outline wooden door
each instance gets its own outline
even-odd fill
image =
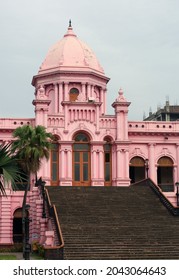
[[[79,133],[75,139],[76,140],[74,145],[73,146],[73,160],[72,164],[73,174],[73,185],[76,186],[90,186],[91,181],[90,158],[90,147],[87,136],[86,135],[81,133],[80,135]]]

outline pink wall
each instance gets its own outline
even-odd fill
[[[145,160],[149,158],[149,177],[157,184],[157,164],[160,157],[166,156],[172,159],[173,163],[173,182],[179,181],[179,146],[178,142],[179,130],[179,122],[154,122],[128,121],[128,111],[130,104],[125,98],[121,88],[112,106],[114,107],[114,115],[106,115],[106,103],[107,84],[109,79],[105,74],[93,52],[77,38],[70,26],[63,39],[58,42],[55,46],[55,53],[53,47],[48,53],[37,75],[33,77],[32,84],[35,89],[35,93],[33,102],[35,114],[34,119],[26,119],[0,118],[0,142],[12,140],[12,133],[15,128],[24,124],[39,125],[45,126],[47,130],[58,137],[59,149],[59,180],[58,185],[68,186],[73,184],[72,166],[74,135],[78,132],[83,131],[88,135],[90,140],[91,172],[90,184],[94,186],[104,186],[104,139],[107,135],[111,140],[112,146],[111,152],[112,156],[112,186],[130,186],[129,169],[129,164],[131,159],[137,155]],[[23,192],[14,192],[7,190],[7,197],[0,197],[0,244],[12,244],[12,223],[14,211],[22,205]],[[48,222],[41,218],[42,210],[42,200],[38,191],[36,188],[32,188],[28,198],[31,205],[30,215],[33,221],[30,226],[30,230],[31,240],[38,240],[45,243],[45,233]],[[48,162],[44,160],[38,175],[43,177],[49,186],[51,183],[51,168],[50,159]],[[78,99],[71,103],[69,93],[72,88],[78,89],[79,93]],[[176,202],[175,193],[167,194],[173,202]],[[69,44],[76,46],[72,50]],[[73,52],[73,56],[69,53],[69,49]],[[74,55],[78,56],[74,61]]]

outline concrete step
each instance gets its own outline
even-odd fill
[[[117,187],[48,187],[51,202],[56,205],[56,207],[65,243],[64,255],[66,259],[179,259],[179,217],[173,216],[165,207],[150,187],[146,186],[135,186],[127,188]]]

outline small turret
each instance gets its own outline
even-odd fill
[[[127,122],[128,108],[131,103],[127,101],[125,97],[124,96],[123,89],[122,91],[121,87],[118,93],[118,96],[115,101],[112,105],[115,109],[115,112],[117,120],[117,131],[116,140],[125,141],[129,140],[128,139],[128,129]]]

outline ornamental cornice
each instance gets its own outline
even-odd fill
[[[70,68],[70,70],[65,70],[60,67],[56,70],[48,71],[44,71],[44,72],[33,76],[32,81],[32,85],[35,86],[38,81],[40,79],[44,81],[49,79],[49,81],[53,79],[61,77],[63,75],[70,77],[79,76],[79,75],[82,77],[90,76],[93,78],[105,81],[105,82],[107,82],[111,79],[102,74],[98,73],[94,71],[87,71],[86,69],[85,73],[83,68],[81,71],[75,68],[73,72]]]
[[[43,99],[36,99],[32,101],[32,104],[35,105],[39,104],[48,105],[51,103],[51,100]]]
[[[118,106],[118,107],[123,106],[128,107],[131,103],[132,102],[124,101],[116,101],[112,103],[112,105],[114,108]],[[119,110],[120,112],[120,109]]]

